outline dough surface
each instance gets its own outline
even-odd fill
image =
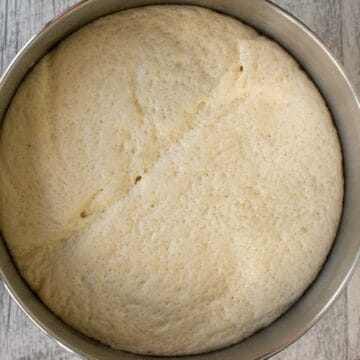
[[[63,320],[80,331],[113,347],[143,354],[174,355],[204,352],[235,343],[276,319],[300,296],[318,274],[335,237],[342,207],[343,191],[342,159],[338,137],[328,110],[319,92],[291,56],[276,44],[235,19],[202,8],[186,6],[152,6],[116,13],[93,22],[68,37],[36,64],[19,88],[9,108],[1,131],[0,150],[0,228],[22,275],[47,306]]]

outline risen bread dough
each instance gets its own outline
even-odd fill
[[[74,328],[113,347],[146,354],[173,355],[203,352],[237,342],[273,321],[297,299],[314,279],[327,255],[335,236],[342,208],[343,184],[340,146],[330,115],[319,92],[293,59],[278,45],[236,20],[201,8],[182,6],[153,6],[117,13],[100,19],[69,36],[36,65],[20,87],[9,108],[1,134],[0,151],[0,226],[9,248],[22,275],[49,308]]]

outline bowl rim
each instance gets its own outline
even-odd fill
[[[34,315],[25,302],[12,285],[7,274],[7,269],[0,264],[0,280],[11,297],[31,321],[61,347],[83,359],[87,359],[88,354],[63,339],[50,327],[45,324]],[[329,60],[334,64],[337,70],[345,82],[360,111],[360,103],[356,91],[349,78],[346,71],[343,66],[323,40],[312,30],[300,20],[283,8],[269,0],[259,0],[265,3],[283,17],[299,28],[317,44],[327,56]],[[301,337],[308,331],[326,314],[342,293],[351,279],[358,265],[360,265],[360,245],[353,261],[349,266],[346,275],[340,283],[336,291],[323,306],[320,312],[317,313],[307,325],[298,330],[296,335],[287,340],[285,344],[280,344],[273,350],[263,354],[261,359],[270,357],[280,352],[292,344]],[[9,76],[14,70],[26,51],[32,47],[35,41],[51,27],[56,25],[59,21],[79,8],[91,3],[96,0],[80,0],[53,17],[34,34],[21,48],[7,66],[0,78],[0,93]],[[192,5],[189,3],[183,3],[179,0],[174,2],[166,0],[160,4],[169,5]],[[179,356],[180,360],[201,355],[205,355],[212,352],[207,352],[195,355]],[[4,247],[11,257],[4,240],[0,238],[0,247]],[[194,3],[194,6],[205,7],[216,11],[211,5],[207,6]],[[151,356],[130,353],[136,358],[140,358],[145,356],[151,358]],[[33,66],[33,63],[17,86],[18,87],[21,83],[23,79]],[[133,8],[147,6],[151,6],[151,3],[140,6],[128,7]],[[14,270],[18,273],[16,266],[11,259]],[[32,291],[26,281],[22,280],[32,293]],[[76,27],[76,31],[87,24]],[[155,0],[153,5],[160,5]],[[225,14],[235,18],[237,17],[226,13]],[[225,348],[220,348],[218,352],[222,351]],[[63,38],[66,38],[69,34],[65,34]],[[318,274],[314,281],[317,281]],[[0,119],[0,129],[2,120]],[[303,294],[297,301],[302,298]],[[44,56],[42,54],[39,59]],[[120,350],[120,352],[127,352]]]

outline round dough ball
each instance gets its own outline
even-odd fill
[[[191,354],[215,349],[237,342],[273,321],[298,298],[315,278],[325,259],[335,237],[342,207],[343,191],[342,161],[339,141],[328,110],[317,89],[288,53],[276,44],[235,19],[202,8],[186,6],[150,6],[116,13],[93,22],[68,37],[36,64],[19,88],[10,106],[1,132],[0,151],[0,225],[8,246],[23,277],[51,310],[74,328],[115,348],[146,354],[169,355]]]

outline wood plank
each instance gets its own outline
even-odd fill
[[[334,359],[360,360],[360,269],[358,269],[347,290],[323,319],[306,334],[294,344],[276,356],[273,360],[292,360],[303,359],[330,360]],[[358,92],[360,92],[360,0],[320,0],[316,1],[308,0],[276,0],[275,2],[299,18],[324,40],[343,63]],[[11,300],[4,288],[0,283],[0,360],[74,360],[80,358],[65,351],[34,325]],[[0,0],[0,72],[2,72],[17,52],[33,34],[37,32],[49,19],[75,2],[74,0]]]
[[[342,2],[342,17],[343,29],[342,33],[343,53],[344,53],[343,60],[344,67],[350,78],[358,95],[360,95],[360,0],[347,0]],[[348,360],[360,360],[360,268],[359,266],[346,290],[347,302],[347,307],[346,311],[347,319],[347,355]]]

